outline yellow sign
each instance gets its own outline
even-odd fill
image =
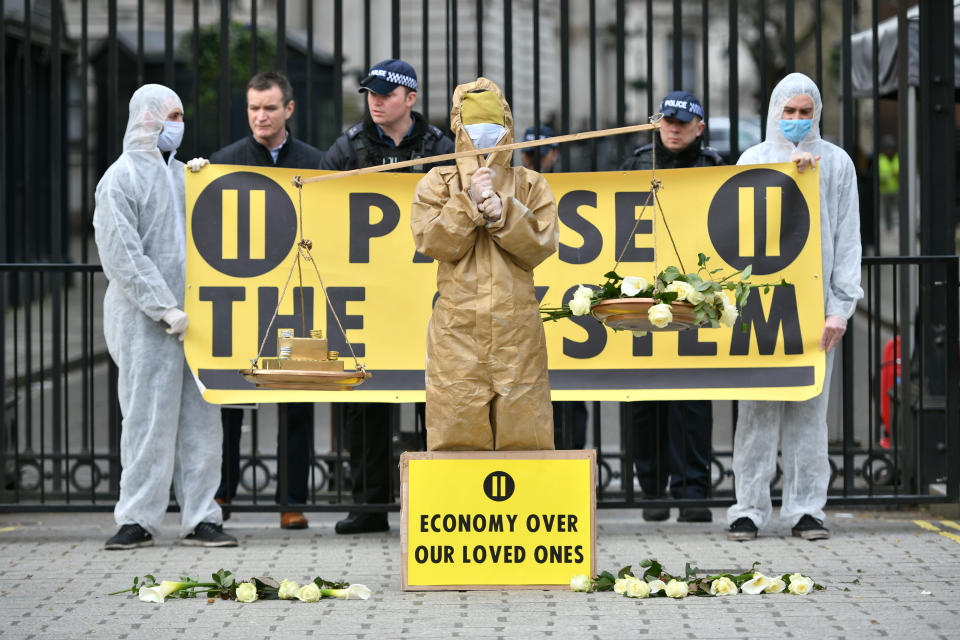
[[[419,175],[385,173],[307,184],[299,194],[292,177],[322,172],[212,165],[197,173],[187,172],[187,284],[185,308],[191,320],[186,340],[187,361],[205,389],[204,398],[213,403],[316,401],[410,402],[424,398],[425,333],[436,289],[436,263],[415,251],[408,216]],[[619,274],[651,278],[671,263],[694,272],[700,251],[712,257],[709,266],[729,272],[753,265],[753,281],[777,282],[783,277],[793,286],[753,292],[745,311],[746,333],[738,327],[655,333],[642,338],[610,330],[588,317],[546,323],[551,386],[555,400],[744,399],[806,400],[821,391],[825,361],[818,345],[824,317],[821,272],[818,174],[798,174],[792,163],[657,171],[661,215],[653,225],[653,207],[643,207],[649,196],[650,172],[547,174],[558,203],[560,249],[534,271],[539,297],[553,307],[569,301],[578,284],[599,284],[620,256]],[[374,376],[353,392],[258,390],[237,373],[258,355],[276,357],[276,328],[322,329],[349,369],[355,365],[351,350]],[[293,266],[301,223],[327,290],[326,301],[312,265],[302,264],[303,289]],[[336,309],[352,348],[347,343],[329,307]]]
[[[403,588],[413,590],[455,588],[496,588],[507,586],[567,587],[573,574],[595,575],[595,450],[581,451],[502,452],[444,452],[404,453],[401,459],[402,518],[401,535]]]

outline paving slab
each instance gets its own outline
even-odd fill
[[[338,514],[311,514],[308,530],[280,531],[275,514],[236,514],[226,527],[242,542],[236,549],[207,549],[177,545],[175,514],[171,514],[154,547],[125,552],[102,550],[102,545],[115,529],[111,514],[0,514],[0,638],[136,638],[145,636],[252,637],[281,634],[287,637],[411,638],[578,638],[690,636],[700,638],[760,637],[835,638],[866,637],[957,638],[960,625],[960,523],[933,518],[926,512],[859,511],[829,512],[830,539],[813,543],[790,537],[788,529],[775,526],[751,543],[727,542],[721,510],[714,510],[714,524],[643,523],[638,510],[598,512],[598,568],[612,570],[655,556],[667,570],[681,571],[687,561],[706,571],[748,569],[756,559],[767,574],[800,570],[828,588],[807,596],[773,595],[706,598],[632,600],[609,593],[582,594],[565,591],[401,592],[398,515],[390,514],[390,532],[340,537],[332,530]],[[375,591],[369,601],[322,600],[318,603],[268,601],[253,603],[175,599],[158,606],[140,602],[135,596],[105,596],[130,584],[133,576],[148,573],[173,580],[182,574],[203,577],[223,567],[243,576],[268,575],[304,582],[318,575],[364,583]]]

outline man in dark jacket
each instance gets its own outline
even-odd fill
[[[361,83],[360,92],[366,92],[368,111],[362,121],[352,126],[333,143],[320,164],[321,169],[340,171],[450,153],[455,150],[453,141],[438,128],[426,122],[420,114],[412,110],[417,98],[418,83],[416,73],[412,66],[402,60],[388,59],[373,66],[369,74]],[[392,405],[375,403],[351,403],[344,405],[344,417],[350,454],[354,500],[356,504],[384,504],[392,501],[390,478],[391,471]],[[335,533],[348,534],[389,530],[386,512],[352,512],[336,524]],[[406,170],[414,172],[426,172],[435,165],[418,165]]]
[[[285,76],[276,72],[257,73],[250,81],[247,90],[247,113],[251,134],[213,153],[210,157],[211,163],[272,167],[312,169],[318,166],[323,154],[319,149],[292,137],[286,125],[294,110],[292,87]],[[308,496],[308,481],[313,445],[313,403],[288,403],[277,405],[280,415],[286,414],[287,426],[287,485],[290,504],[305,504]],[[239,479],[239,460],[243,409],[225,408],[221,413],[224,436],[224,448],[220,487],[217,493],[218,502],[227,503],[235,496]],[[301,529],[308,527],[308,521],[301,512],[286,512],[281,514],[281,527],[287,529]],[[281,498],[278,489],[277,502]]]
[[[669,477],[670,494],[675,498],[707,498],[711,489],[710,466],[712,443],[712,403],[704,400],[632,402],[629,407],[635,434],[635,461],[638,478],[645,498],[662,498]],[[654,135],[654,142],[637,148],[621,166],[621,170],[649,170],[654,167],[658,169],[686,168],[724,165],[720,155],[713,149],[702,144],[701,136],[705,128],[703,109],[696,97],[689,93],[677,91],[666,96],[659,106],[663,116],[659,133]],[[713,519],[710,510],[704,507],[685,507],[680,509],[678,521],[708,522]],[[641,511],[645,521],[660,521],[669,518],[669,508],[648,508]],[[696,330],[678,333],[680,341],[696,338]]]

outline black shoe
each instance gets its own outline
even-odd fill
[[[219,547],[234,547],[238,546],[238,542],[236,538],[228,534],[223,531],[223,526],[207,522],[202,522],[196,526],[193,532],[181,540],[181,544],[188,546]]]
[[[644,521],[653,522],[666,521],[670,516],[670,508],[644,508],[642,511],[642,517]]]
[[[104,545],[104,549],[109,550],[127,550],[142,547],[152,546],[154,542],[152,536],[148,531],[138,524],[122,525],[118,532],[111,537]]]
[[[679,514],[677,520],[679,522],[712,522],[712,513],[710,509],[706,507],[681,507],[679,510]]]
[[[745,541],[757,538],[758,532],[758,528],[750,518],[746,517],[740,517],[730,527],[728,531],[728,540],[735,541]]]
[[[335,526],[335,532],[338,534],[351,534],[389,531],[389,526],[386,513],[350,513],[346,518],[337,522]]]
[[[805,513],[792,529],[792,535],[796,537],[800,537],[806,540],[820,540],[829,538],[829,530],[823,526],[823,522]]]

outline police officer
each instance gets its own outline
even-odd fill
[[[360,92],[366,92],[368,110],[362,121],[352,126],[334,142],[321,161],[319,168],[329,170],[347,170],[454,152],[454,142],[438,128],[428,123],[422,115],[412,110],[417,100],[418,80],[414,68],[404,60],[388,59],[374,65],[361,83]],[[354,501],[358,504],[384,504],[392,501],[390,486],[392,425],[391,420],[391,404],[353,403],[345,405],[345,423],[350,451]],[[353,512],[336,524],[335,533],[346,534],[389,530],[386,513]],[[427,172],[433,165],[420,165],[407,169],[413,172]]]
[[[412,110],[417,98],[418,83],[416,73],[412,66],[402,60],[388,59],[373,66],[368,75],[361,83],[360,92],[366,92],[368,110],[363,119],[352,126],[334,142],[321,161],[320,168],[327,170],[347,170],[454,152],[454,143],[441,129],[426,122],[422,115]],[[435,165],[418,165],[407,170],[425,173]]]
[[[630,412],[636,437],[635,460],[638,478],[645,498],[663,497],[669,476],[670,494],[675,498],[707,498],[711,487],[710,472],[712,425],[712,403],[704,400],[630,402]],[[703,109],[695,95],[677,90],[666,96],[659,107],[664,116],[653,143],[640,146],[621,166],[621,170],[650,170],[654,165],[658,169],[685,168],[724,165],[718,151],[703,145],[701,137],[705,129]],[[704,507],[685,507],[680,509],[678,521],[707,522],[712,520],[711,510]],[[647,508],[641,512],[645,521],[661,521],[669,518],[669,508]]]

